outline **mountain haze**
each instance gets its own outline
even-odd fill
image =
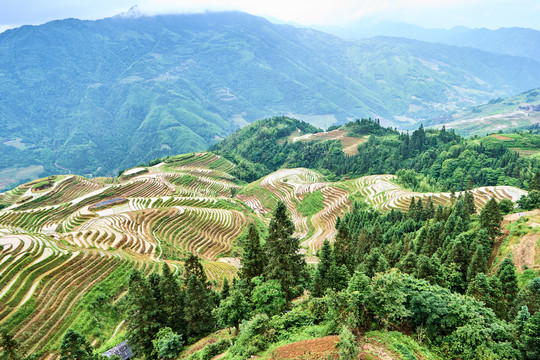
[[[0,175],[30,171],[35,176],[67,171],[91,176],[110,175],[124,168],[159,157],[204,149],[247,123],[266,116],[288,114],[308,120],[321,128],[356,117],[380,117],[384,123],[404,127],[420,120],[446,114],[456,109],[478,104],[495,97],[509,95],[540,86],[540,63],[524,58],[496,55],[478,50],[417,41],[382,37],[358,41],[348,41],[318,31],[273,24],[262,18],[235,12],[147,17],[115,17],[97,21],[65,20],[55,21],[39,26],[24,26],[0,34],[0,63]],[[24,178],[24,174],[9,177],[0,188]]]
[[[343,26],[333,26],[317,27],[322,30],[347,39],[363,39],[378,36],[403,37],[423,41],[439,43],[462,47],[470,47],[497,54],[525,57],[540,62],[540,31],[528,28],[510,27],[493,30],[485,28],[471,28],[463,26],[457,26],[450,29],[434,28],[426,28],[415,25],[403,23],[382,22],[378,23],[359,22]]]

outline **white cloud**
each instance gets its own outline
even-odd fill
[[[110,16],[124,12],[137,3],[141,13],[152,15],[157,14],[231,10],[245,11],[255,15],[268,16],[305,25],[338,25],[359,20],[405,22],[431,27],[447,27],[462,25],[477,27],[484,26],[493,28],[505,26],[518,26],[538,28],[538,0],[76,0],[0,0],[2,4],[0,15],[0,24],[39,24],[47,21],[69,17],[85,19],[95,19]]]
[[[1,33],[12,28],[14,28],[18,26],[16,25],[0,25],[0,33]]]
[[[292,21],[308,25],[313,24],[340,24],[368,17],[386,19],[390,18],[395,21],[407,21],[418,20],[424,17],[442,17],[446,14],[466,12],[469,7],[480,6],[491,7],[494,3],[509,2],[505,0],[370,0],[257,0],[229,0],[225,2],[221,0],[143,0],[138,4],[141,11],[148,14],[158,14],[176,12],[201,12],[207,10],[241,10],[257,15],[269,15],[287,21]],[[520,0],[529,2],[535,0]]]

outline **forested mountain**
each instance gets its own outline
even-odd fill
[[[364,119],[348,123],[341,127],[342,136],[365,137],[363,142],[359,143],[354,154],[344,153],[342,142],[331,139],[327,141],[297,141],[296,132],[313,132],[309,125],[292,119],[280,117],[268,120],[258,121],[236,132],[228,138],[213,146],[212,150],[239,165],[233,171],[236,177],[249,181],[253,181],[282,167],[302,167],[316,169],[333,179],[379,174],[395,174],[411,188],[422,191],[438,191],[465,190],[467,186],[480,186],[509,185],[527,188],[535,173],[540,171],[540,160],[536,157],[520,157],[519,153],[511,150],[502,144],[493,142],[491,138],[475,139],[467,139],[457,134],[453,130],[447,131],[444,127],[439,130],[426,130],[421,126],[411,133],[400,133],[391,128],[382,127],[378,120]],[[533,146],[539,141],[539,135],[530,135],[531,144],[527,144],[526,148]]]
[[[415,119],[439,116],[455,109],[537,87],[540,83],[540,63],[522,58],[496,55],[482,51],[392,38],[380,38],[358,41],[348,41],[317,31],[273,24],[261,18],[240,12],[147,17],[119,16],[98,21],[60,20],[37,26],[25,26],[0,33],[0,87],[0,187],[28,177],[63,172],[92,175],[111,175],[124,168],[162,156],[204,149],[243,125],[265,116],[291,113],[325,127],[335,122],[362,116],[377,116],[387,123],[406,125]]]

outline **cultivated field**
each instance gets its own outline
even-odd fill
[[[225,278],[232,280],[240,264],[235,247],[235,240],[243,234],[250,223],[268,223],[273,208],[279,199],[286,204],[305,252],[311,255],[319,249],[325,239],[334,240],[336,219],[350,209],[354,199],[363,201],[384,212],[392,208],[406,211],[412,198],[431,198],[435,204],[445,204],[451,201],[450,193],[414,193],[401,188],[391,175],[375,175],[334,183],[328,182],[317,172],[303,168],[279,170],[249,185],[241,184],[229,173],[236,165],[211,153],[198,153],[174,157],[154,166],[127,171],[119,178],[94,180],[72,175],[50,177],[22,185],[0,196],[0,203],[5,208],[0,211],[0,324],[31,350],[45,350],[51,357],[63,334],[70,327],[81,327],[89,321],[82,314],[88,314],[97,295],[104,296],[103,302],[113,309],[126,293],[126,282],[130,269],[137,268],[147,274],[161,269],[162,262],[166,261],[177,271],[188,253],[199,254],[207,275],[218,287]],[[491,197],[516,200],[526,192],[512,187],[501,186],[473,189],[478,209]],[[115,318],[111,309],[105,327],[90,335],[90,339],[98,348],[123,335],[122,319]]]

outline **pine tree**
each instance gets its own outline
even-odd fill
[[[152,341],[159,330],[161,326],[159,319],[159,307],[153,295],[153,291],[148,280],[141,276],[139,271],[135,270],[130,274],[129,283],[129,288],[127,297],[128,307],[126,323],[127,327],[128,341],[135,355],[148,360],[151,356],[153,351],[153,345]]]
[[[499,317],[506,316],[507,312],[507,308],[502,300],[501,283],[497,277],[489,277],[483,273],[478,273],[469,283],[466,294],[484,302],[486,306],[492,309]]]
[[[185,310],[185,319],[187,323],[187,333],[189,337],[194,337],[206,334],[208,332],[215,326],[215,321],[212,315],[212,311],[214,307],[212,295],[203,282],[193,273],[188,280],[186,290],[184,312]]]
[[[336,263],[332,249],[328,240],[325,239],[322,247],[319,253],[319,261],[314,281],[313,292],[313,296],[320,297],[324,295],[325,290],[329,288],[329,277],[332,266],[335,267]]]
[[[332,289],[336,291],[341,291],[347,288],[349,279],[350,279],[350,274],[347,267],[344,264],[340,266],[342,267],[335,266],[335,272],[334,270],[332,271],[333,277],[332,275],[333,282]]]
[[[467,281],[469,282],[476,277],[477,274],[482,273],[487,273],[487,259],[484,253],[483,245],[479,245],[476,250],[469,264],[467,271]]]
[[[251,279],[263,275],[264,270],[266,263],[266,258],[260,242],[259,234],[254,224],[250,224],[248,228],[248,235],[244,242],[241,243],[242,250],[241,267],[239,276],[246,281],[249,287],[252,288],[251,283]]]
[[[525,359],[530,360],[536,360],[540,358],[540,312],[537,312],[529,318],[529,319],[525,324],[522,339],[523,337],[523,342],[522,346],[524,351]]]
[[[185,261],[183,275],[186,282],[192,276],[190,275],[195,275],[206,287],[207,283],[207,278],[202,265],[200,261],[199,257],[191,253],[190,253],[187,260]]]
[[[505,258],[499,267],[497,275],[502,285],[502,291],[505,299],[508,304],[512,304],[517,296],[519,290],[517,276],[515,266],[513,262],[510,258]]]
[[[164,321],[160,326],[169,327],[174,332],[180,334],[185,334],[187,329],[187,325],[184,319],[184,294],[181,290],[180,285],[174,275],[171,271],[167,263],[163,263],[163,274],[160,283],[161,303],[158,305],[164,314]]]
[[[414,273],[416,269],[417,257],[415,253],[411,251],[409,251],[406,256],[402,257],[400,261],[398,262],[397,266],[401,271],[405,273],[412,274]]]
[[[536,172],[534,176],[529,185],[529,191],[534,190],[540,190],[540,172]]]
[[[338,230],[334,244],[334,255],[336,262],[339,266],[344,265],[347,267],[348,271],[353,271],[353,246],[352,242],[346,222],[341,222],[337,230]]]
[[[229,296],[230,292],[230,286],[228,281],[225,277],[223,280],[223,282],[222,289],[220,295],[220,299],[223,300],[227,298]]]
[[[415,197],[413,196],[409,205],[408,212],[407,214],[409,218],[415,219],[416,217],[416,206]]]
[[[476,206],[474,202],[474,196],[468,189],[465,193],[463,201],[464,201],[464,205],[467,217],[470,218],[470,216],[476,214]]]
[[[266,241],[265,250],[266,256],[268,260],[265,271],[265,277],[268,279],[274,279],[279,281],[286,296],[287,305],[291,301],[294,290],[293,288],[299,284],[305,268],[305,261],[303,255],[299,253],[299,240],[291,236],[295,230],[294,225],[288,216],[285,204],[279,201],[275,209],[270,224],[268,237]]]
[[[480,215],[480,223],[482,228],[486,229],[492,241],[501,234],[501,222],[503,219],[500,209],[495,199],[491,198],[482,209]]]
[[[515,325],[518,336],[519,337],[522,335],[525,325],[531,316],[528,310],[527,306],[522,306],[522,307],[520,311],[516,317],[514,321],[514,325]]]
[[[431,195],[428,199],[428,203],[426,207],[426,219],[430,219],[434,218],[435,214],[435,208],[432,199]]]

